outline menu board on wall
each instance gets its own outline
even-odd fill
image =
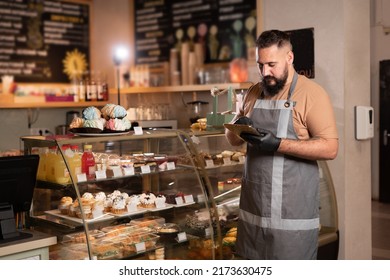
[[[16,82],[59,83],[68,83],[74,76],[78,76],[89,69],[89,25],[90,9],[89,4],[77,3],[68,1],[28,0],[8,1],[0,0],[0,76],[7,75],[13,75]]]
[[[291,42],[293,46],[294,58],[294,67],[296,71],[300,74],[304,75],[309,78],[315,78],[314,53],[314,28],[307,28],[303,29],[285,31],[290,34]]]
[[[181,43],[189,42],[191,47],[194,43],[202,43],[206,63],[225,62],[237,58],[247,56],[246,51],[249,47],[253,47],[256,39],[256,0],[205,0],[191,1],[175,0],[171,1],[161,0],[135,0],[135,17],[135,55],[137,64],[146,63],[154,63],[168,61],[171,47],[180,50]]]

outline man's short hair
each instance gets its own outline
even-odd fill
[[[269,30],[261,33],[259,37],[257,38],[256,43],[256,47],[261,48],[259,49],[266,48],[270,47],[276,44],[278,48],[280,48],[286,46],[290,47],[291,51],[292,49],[292,44],[291,46],[290,36],[288,33],[278,30]]]

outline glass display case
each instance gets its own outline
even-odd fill
[[[50,248],[50,259],[240,259],[235,253],[235,246],[242,173],[246,154],[245,146],[233,147],[225,140],[224,130],[200,131],[160,130],[150,130],[141,135],[135,135],[131,132],[124,135],[85,135],[55,139],[40,137],[25,137],[21,139],[26,154],[38,153],[42,159],[31,211],[28,221],[32,227],[57,236],[58,244]],[[321,179],[320,184],[321,195],[319,248],[318,259],[337,259],[338,251],[338,228],[336,199],[332,181],[326,162],[319,161]],[[86,144],[91,145],[96,163],[93,176],[87,176],[88,171],[80,171],[70,155],[79,149],[77,155],[81,157],[81,152]],[[112,205],[115,196],[124,197],[126,209],[122,209],[124,204],[115,200],[116,206]],[[62,204],[71,204],[73,213],[62,211]],[[53,164],[56,155],[58,161],[64,160],[62,164]],[[52,171],[52,166],[59,166],[59,172]],[[111,200],[111,210],[107,208]],[[104,202],[97,202],[104,197]]]
[[[50,259],[191,259],[195,257],[203,259],[216,259],[230,256],[221,256],[222,251],[218,242],[220,233],[218,219],[218,213],[213,202],[213,193],[208,184],[206,172],[202,165],[197,165],[201,161],[189,135],[182,131],[170,130],[144,131],[143,135],[135,135],[132,131],[124,135],[110,134],[90,135],[84,134],[62,138],[22,137],[21,140],[26,154],[39,154],[41,159],[38,174],[38,178],[28,222],[30,227],[58,236],[58,244],[50,249]],[[83,151],[87,145],[91,146],[95,162],[94,167],[86,171],[82,165]]]

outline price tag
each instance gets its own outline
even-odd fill
[[[145,242],[143,242],[135,244],[136,250],[137,252],[141,252],[146,250]]]
[[[165,162],[161,163],[158,167],[159,171],[163,171],[167,169],[167,162]]]
[[[200,144],[200,142],[199,137],[198,137],[194,135],[190,137],[192,138],[191,139],[194,143],[195,144]]]
[[[143,131],[142,127],[138,126],[136,127],[134,127],[134,134],[137,135],[143,135]]]
[[[129,203],[131,204],[127,204],[127,211],[130,212],[134,212],[138,210],[137,207],[138,206],[134,203]]]
[[[231,165],[231,159],[227,157],[224,157],[223,159],[224,165]]]
[[[123,176],[122,171],[120,166],[112,166],[111,168],[113,172],[113,177],[119,177]]]
[[[97,181],[99,179],[105,179],[107,178],[105,170],[99,170],[95,172],[96,177]]]
[[[94,208],[94,210],[92,212],[93,217],[96,218],[102,216],[103,216],[104,213],[103,212],[104,209],[102,208]]]
[[[166,207],[166,203],[163,201],[156,200],[155,205],[156,203],[156,208],[165,208]]]
[[[186,232],[181,232],[177,234],[177,242],[183,242],[187,240]]]
[[[80,173],[82,174],[77,174],[77,182],[83,182],[87,181],[87,178],[86,173]]]
[[[184,202],[183,197],[179,196],[174,198],[176,199],[175,200],[177,205],[181,205],[185,203]]]
[[[167,170],[174,170],[175,168],[175,162],[167,162]]]
[[[205,235],[206,237],[211,235],[212,229],[211,227],[207,228],[205,230]]]
[[[135,174],[134,167],[125,167],[124,169],[123,167],[124,175],[129,176],[133,175]]]
[[[214,163],[213,160],[209,159],[207,160],[205,160],[206,166],[206,168],[210,168],[214,167]]]
[[[245,156],[241,155],[243,156],[239,156],[239,163],[243,164],[245,161]]]
[[[188,203],[193,203],[194,201],[193,195],[185,195],[184,198],[185,202]]]
[[[141,173],[150,173],[151,172],[150,167],[149,165],[144,165],[142,166],[141,167]]]

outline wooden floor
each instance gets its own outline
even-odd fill
[[[372,201],[372,260],[390,260],[390,203],[381,203],[377,201]]]

